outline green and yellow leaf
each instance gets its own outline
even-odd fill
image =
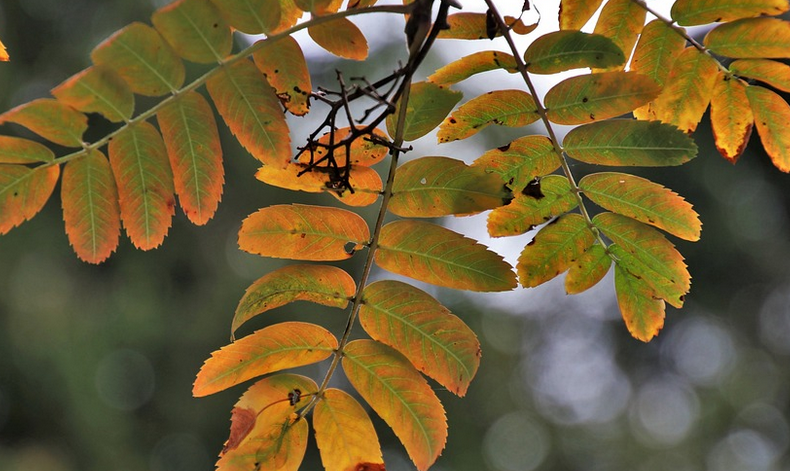
[[[134,109],[134,97],[127,83],[120,77],[110,70],[100,66],[92,66],[66,80],[52,90],[52,94],[61,102],[85,113],[98,112],[111,121],[115,122],[128,121],[132,116]]]
[[[51,196],[60,174],[59,166],[55,165],[38,167],[34,169],[21,165],[0,165],[0,235],[8,233],[11,229],[30,219],[40,211]]]
[[[790,106],[781,96],[765,88],[756,86],[750,86],[745,89],[753,113],[757,130],[764,148],[775,166],[783,172],[790,172],[790,136],[787,132],[790,127]]]
[[[561,0],[559,10],[559,25],[561,30],[580,30],[586,24],[601,5],[602,0]]]
[[[306,301],[332,307],[345,308],[350,298],[354,296],[356,289],[356,284],[349,274],[337,267],[322,265],[295,264],[282,267],[258,279],[248,288],[239,303],[232,322],[231,331],[235,332],[244,322],[262,313],[296,301]]]
[[[151,27],[141,23],[135,22],[120,30],[100,44],[91,52],[91,59],[95,64],[104,66],[115,72],[125,80],[134,93],[149,96],[159,96],[178,90],[185,80],[185,69],[182,61],[158,33]]]
[[[605,209],[657,227],[685,240],[696,241],[700,239],[701,223],[691,204],[669,189],[643,178],[623,173],[605,172],[587,175],[579,181],[579,187],[589,199]]]
[[[472,40],[489,39],[485,13],[480,13],[462,12],[448,15],[447,20],[449,28],[443,29],[439,32],[438,38],[443,39],[453,39]],[[504,16],[504,20],[514,33],[522,35],[528,34],[537,27],[537,23],[529,25],[524,24],[522,20],[509,16]],[[495,37],[501,36],[501,32],[497,29],[494,33]]]
[[[284,18],[284,14],[281,1],[261,0],[211,0],[220,12],[222,16],[230,26],[246,34],[267,34],[275,30]],[[304,13],[294,6],[300,16]]]
[[[515,198],[510,204],[495,209],[488,215],[487,230],[492,237],[499,237],[519,235],[525,233],[538,225],[549,221],[552,217],[559,216],[573,209],[578,205],[578,201],[566,177],[557,175],[549,175],[533,181],[523,192],[517,193]]]
[[[178,55],[187,60],[199,63],[215,63],[225,58],[231,51],[233,45],[231,31],[214,4],[209,0],[178,0],[159,9],[153,14],[151,19],[153,24],[158,31],[172,47]]]
[[[211,357],[203,365],[196,378],[192,392],[195,397],[201,397],[221,391],[252,378],[273,372],[319,362],[329,357],[337,347],[337,340],[331,332],[315,324],[300,322],[284,322],[267,327],[240,339],[212,353]]]
[[[790,58],[790,22],[774,18],[761,17],[744,19],[722,24],[710,31],[704,38],[704,45],[717,54],[728,57],[741,59],[762,58]]]
[[[622,51],[610,38],[597,34],[590,34],[577,31],[566,30],[548,33],[536,39],[527,49],[524,55],[524,60],[528,71],[537,74],[552,74],[578,68],[606,68],[614,66],[619,66],[625,63],[625,57]]]
[[[355,340],[346,346],[342,363],[344,372],[353,386],[378,415],[391,427],[405,448],[418,470],[425,471],[435,462],[445,445],[447,434],[447,427],[444,408],[426,381],[405,357],[392,348],[371,340]]]
[[[320,46],[329,52],[339,57],[359,61],[365,60],[368,55],[368,46],[367,41],[359,28],[347,18],[339,18],[330,22],[312,26],[308,28],[308,32],[311,38]]]
[[[475,98],[466,103],[443,121],[437,135],[439,142],[443,143],[470,137],[488,125],[495,124],[503,126],[516,127],[526,126],[538,120],[537,107],[533,97],[528,93],[521,90],[496,90]]]
[[[69,106],[56,100],[41,98],[18,106],[0,115],[0,124],[10,122],[18,124],[54,143],[69,147],[81,147],[83,143],[82,137],[88,126],[87,117]]]
[[[120,233],[120,211],[118,203],[118,192],[108,160],[100,151],[92,150],[86,156],[68,162],[64,168],[61,189],[61,197],[66,233],[73,248],[80,259],[90,263],[99,263],[108,258],[118,245]]]
[[[310,74],[301,47],[291,36],[285,36],[275,41],[265,40],[264,45],[253,54],[255,64],[264,75],[269,83],[274,89],[283,106],[294,115],[303,116],[309,111],[309,94],[312,89]]]
[[[642,6],[630,0],[610,0],[604,5],[594,29],[594,33],[610,38],[619,48],[624,53],[625,57],[630,57],[640,33],[644,26],[647,12]]]
[[[441,85],[452,85],[467,79],[474,75],[492,70],[503,69],[509,73],[513,73],[517,72],[516,62],[513,56],[507,53],[500,51],[478,51],[437,69],[435,73],[428,77],[428,81]]]
[[[332,6],[335,0],[293,0],[297,7],[306,12],[317,14],[322,14],[332,9]]]
[[[757,17],[763,15],[773,16],[783,13],[790,8],[786,0],[678,0],[672,5],[671,16],[679,25],[687,26],[702,25],[717,22],[728,22],[743,18]]]
[[[730,71],[739,76],[757,80],[765,83],[776,89],[786,92],[790,92],[790,66],[777,61],[764,59],[743,59],[732,62],[729,67]]]
[[[403,139],[407,141],[413,141],[429,133],[441,123],[463,96],[461,92],[455,91],[446,86],[430,82],[419,82],[411,84],[404,126]],[[395,135],[396,125],[396,118],[393,113],[386,120],[387,130],[390,135]],[[399,109],[399,101],[395,109]]]
[[[710,118],[715,144],[721,155],[734,164],[744,151],[751,135],[754,121],[753,115],[746,94],[746,85],[739,79],[720,72],[716,81],[711,100]]]
[[[677,57],[685,49],[685,39],[661,20],[653,20],[644,27],[637,43],[630,65],[630,70],[647,76],[653,79],[660,85],[665,85],[667,77]]]
[[[0,136],[0,164],[26,164],[52,161],[55,157],[53,152],[47,147],[37,142],[21,138],[9,136]]]
[[[533,135],[519,138],[503,146],[487,151],[472,163],[472,167],[482,167],[486,172],[498,174],[510,189],[515,193],[521,192],[535,178],[552,173],[561,166],[552,142],[547,136]]]
[[[479,342],[473,331],[462,321],[427,293],[402,282],[386,280],[376,282],[366,286],[363,292],[363,303],[359,313],[361,326],[373,339],[395,348],[402,354],[419,370],[458,396],[464,396],[479,366],[481,352]]]
[[[601,281],[608,272],[612,263],[612,259],[601,244],[594,244],[587,249],[581,256],[570,265],[565,280],[565,288],[567,294],[579,294],[591,288]]]
[[[649,287],[641,280],[622,268],[615,265],[615,289],[619,308],[627,328],[633,337],[644,342],[648,342],[656,335],[664,325],[665,311],[665,304],[664,300],[654,298]]]
[[[245,218],[239,233],[239,245],[242,250],[268,257],[319,261],[348,259],[370,239],[369,229],[365,221],[355,213],[338,208],[292,204],[268,206]]]

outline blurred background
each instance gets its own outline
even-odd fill
[[[587,294],[565,296],[561,278],[539,288],[500,295],[478,295],[423,286],[475,329],[483,345],[483,362],[466,398],[459,399],[434,385],[448,412],[450,431],[446,450],[433,469],[489,471],[636,470],[789,471],[790,327],[790,179],[773,168],[756,137],[735,167],[717,155],[706,121],[696,133],[700,156],[685,167],[636,172],[675,190],[693,203],[703,220],[703,239],[696,244],[673,240],[687,259],[694,285],[683,310],[668,309],[664,331],[648,345],[631,338],[618,315],[611,276]],[[194,227],[179,213],[162,248],[149,252],[136,251],[124,236],[116,253],[100,267],[81,263],[71,251],[63,227],[58,188],[40,215],[0,238],[0,471],[210,471],[228,434],[230,410],[245,386],[200,399],[191,398],[191,381],[209,353],[228,343],[233,312],[247,285],[282,264],[239,252],[235,237],[243,217],[266,205],[296,201],[332,204],[333,198],[281,192],[263,185],[252,176],[258,165],[220,124],[225,153],[226,186],[220,210],[205,227]],[[0,4],[0,35],[13,61],[0,64],[0,111],[49,94],[50,89],[89,65],[89,51],[102,40],[131,21],[144,21],[167,0],[3,0]],[[406,53],[402,37],[403,20],[390,15],[357,21],[371,43],[371,58],[363,64],[335,60],[300,35],[317,85],[333,86],[334,69],[374,79],[387,74]],[[477,139],[435,147],[427,137],[409,156],[443,155],[470,160],[525,133],[543,133],[534,129],[486,129]],[[298,303],[254,319],[238,335],[284,320],[307,320],[339,333],[345,322],[345,312]],[[450,227],[482,240],[514,263],[530,236],[491,241],[484,235],[485,215],[441,221]],[[438,45],[423,67],[423,77],[444,63],[481,47],[505,48],[502,43],[448,41]],[[460,86],[468,99],[489,88],[524,88],[515,78],[491,72]],[[414,469],[392,433],[376,418],[390,471]],[[321,112],[316,105],[313,117],[291,119],[294,143],[302,142]],[[557,1],[536,2],[546,23],[526,41],[556,26]],[[321,469],[312,439],[303,469]],[[88,140],[107,132],[107,124],[94,115]],[[361,257],[342,265],[352,274],[360,272]],[[0,133],[28,136],[22,128],[4,125]],[[326,364],[300,370],[317,378]],[[463,0],[469,10],[480,9],[480,0]],[[522,2],[500,2],[511,8],[516,15]],[[138,98],[138,112],[151,104]],[[672,2],[656,1],[664,12]],[[590,169],[576,164],[579,176]],[[371,219],[373,207],[361,212]]]

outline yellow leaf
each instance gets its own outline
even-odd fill
[[[560,29],[565,30],[580,30],[589,20],[600,6],[603,0],[561,0],[559,12],[559,21]]]
[[[329,52],[339,57],[354,60],[361,61],[366,59],[368,55],[368,44],[363,34],[356,25],[346,18],[339,18],[330,22],[312,26],[308,28],[308,32],[311,38],[320,46]]]
[[[652,297],[650,288],[646,286],[644,282],[616,264],[615,269],[615,288],[619,307],[627,328],[633,337],[644,342],[650,341],[664,325],[665,309],[665,304],[663,300]]]
[[[629,70],[651,77],[661,85],[665,84],[668,75],[678,55],[685,49],[685,39],[661,20],[653,20],[644,26],[636,46]]]
[[[1,40],[0,43],[0,61],[7,61],[11,60],[7,52],[6,48],[2,42]]]
[[[565,288],[567,294],[578,294],[587,290],[594,286],[603,279],[610,269],[612,263],[612,259],[601,244],[595,244],[590,247],[575,261],[570,266],[565,279]]]
[[[728,22],[739,19],[764,15],[772,16],[780,14],[788,10],[789,6],[787,0],[678,0],[672,5],[671,16],[678,24],[685,26],[700,25],[717,22]]]
[[[517,193],[515,199],[507,205],[495,209],[488,215],[487,226],[489,234],[493,237],[513,236],[523,234],[538,225],[549,221],[552,217],[559,216],[575,208],[578,204],[577,198],[571,191],[570,183],[566,177],[558,175],[550,175],[534,180],[524,190]]]
[[[294,115],[303,116],[309,111],[309,95],[312,90],[310,75],[301,47],[291,36],[285,36],[275,41],[265,40],[263,47],[255,52],[253,56],[255,64],[264,75],[269,83],[274,89],[282,105]]]
[[[751,135],[754,121],[753,116],[746,93],[747,86],[739,79],[720,72],[716,81],[711,100],[710,120],[715,144],[721,155],[734,164],[744,151]]]
[[[639,35],[643,28],[646,16],[646,10],[641,6],[630,0],[609,0],[604,6],[594,29],[594,33],[602,35],[611,39],[621,50],[624,54],[626,58],[630,57]]]
[[[464,139],[475,134],[483,128],[491,124],[513,127],[525,126],[538,120],[537,107],[532,96],[521,90],[498,90],[489,92],[471,100],[463,105],[446,119],[441,125],[437,136],[440,143],[450,142],[455,140]]]
[[[499,69],[503,69],[510,73],[517,73],[516,63],[513,56],[501,51],[478,51],[446,65],[438,69],[435,73],[428,77],[428,81],[438,84],[445,85],[451,85],[457,83],[477,74],[488,71]]]
[[[509,188],[515,193],[519,193],[535,178],[550,174],[559,168],[560,163],[551,140],[545,136],[533,135],[519,138],[503,146],[487,151],[472,163],[472,167],[483,167],[486,172],[498,174]]]
[[[783,172],[790,172],[790,136],[787,131],[790,127],[790,106],[781,96],[767,89],[756,86],[748,86],[746,91],[753,114],[756,127],[764,148],[775,166]]]
[[[757,80],[764,82],[772,87],[785,92],[790,92],[790,66],[777,61],[764,59],[743,59],[732,62],[729,67],[730,71],[739,76]]]
[[[790,22],[774,18],[749,18],[722,24],[711,30],[704,38],[704,45],[717,54],[733,58],[745,59],[750,58],[790,58]]]
[[[281,168],[265,165],[258,170],[255,175],[257,179],[270,185],[291,190],[313,193],[328,193],[342,202],[350,206],[367,206],[376,202],[383,188],[383,184],[379,175],[375,170],[362,166],[352,165],[349,174],[349,183],[354,193],[347,189],[337,189],[326,172],[315,169],[309,170],[307,164],[291,163],[285,168]]]

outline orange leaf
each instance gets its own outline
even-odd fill
[[[373,283],[365,287],[363,294],[363,303],[359,313],[361,325],[373,339],[392,347],[407,357],[416,368],[458,396],[464,396],[479,366],[481,352],[479,342],[473,331],[462,321],[427,293],[402,282],[386,280]]]
[[[515,193],[519,193],[533,180],[537,177],[547,175],[559,168],[560,163],[551,140],[547,137],[534,135],[519,138],[503,146],[487,151],[472,163],[472,167],[483,167],[486,172],[498,174],[509,188]]]
[[[54,153],[47,147],[37,142],[21,138],[8,136],[0,136],[0,163],[5,164],[26,164],[52,161],[54,158]]]
[[[435,73],[428,77],[428,81],[438,84],[445,85],[451,85],[457,83],[477,74],[488,71],[499,69],[503,69],[510,73],[517,73],[516,63],[513,56],[501,51],[478,51],[446,65],[438,69]]]
[[[191,222],[197,225],[203,225],[213,217],[222,195],[224,179],[224,170],[222,164],[222,149],[214,116],[210,106],[204,97],[196,92],[190,91],[180,95],[159,111],[157,117],[163,136],[174,178],[175,189],[182,209]]]
[[[752,58],[790,58],[790,22],[774,18],[749,18],[722,24],[711,30],[704,38],[704,45],[717,54],[733,58],[747,59]]]
[[[609,38],[619,47],[624,54],[626,58],[630,57],[639,35],[643,28],[646,16],[646,9],[630,0],[610,0],[604,5],[597,22],[594,31],[595,34],[599,34]]]
[[[232,50],[232,39],[231,32],[218,10],[209,0],[178,0],[155,11],[151,19],[155,27],[159,32],[180,56],[189,61],[200,63],[214,63],[226,57]]]
[[[265,165],[258,170],[255,175],[257,179],[270,185],[296,191],[303,191],[311,193],[328,193],[349,206],[367,206],[376,202],[383,188],[383,184],[379,175],[376,171],[367,167],[352,165],[349,175],[349,183],[355,192],[345,189],[337,189],[332,186],[329,176],[325,173],[314,169],[298,175],[309,168],[306,164],[292,163],[283,169]]]
[[[308,28],[308,32],[311,38],[320,46],[329,52],[339,57],[354,60],[361,61],[366,59],[368,55],[368,44],[363,34],[356,25],[346,18],[339,18],[333,21],[312,26]]]
[[[322,462],[326,471],[373,471],[377,469],[384,470],[384,465],[379,443],[375,429],[366,411],[353,397],[341,390],[331,388],[326,390],[320,401],[316,404],[313,416],[313,427]]]
[[[755,17],[762,15],[778,15],[788,10],[789,6],[787,0],[731,0],[726,2],[706,0],[678,0],[672,5],[671,16],[678,24],[685,26],[700,25],[717,22],[728,22],[742,18]]]
[[[594,244],[587,249],[580,257],[571,264],[567,273],[565,280],[566,294],[578,294],[585,291],[594,286],[603,279],[610,269],[612,262],[611,258],[601,244]]]
[[[716,81],[711,100],[710,118],[715,144],[721,155],[734,164],[741,155],[745,149],[753,128],[753,115],[746,94],[746,85],[741,81],[720,71]]]
[[[83,112],[98,112],[111,121],[116,122],[127,121],[131,119],[134,108],[134,96],[126,82],[116,74],[110,70],[100,66],[93,66],[71,77],[53,89],[52,94],[61,102]]]
[[[790,127],[790,107],[781,96],[767,89],[756,86],[748,86],[746,91],[753,114],[755,123],[764,148],[775,166],[783,172],[790,172],[790,137],[787,132]]]
[[[533,182],[523,191],[516,194],[515,199],[509,204],[495,209],[488,215],[487,230],[492,237],[499,237],[520,235],[549,220],[553,217],[561,215],[575,208],[578,204],[577,198],[571,191],[570,183],[566,177],[557,175],[549,175]]]
[[[309,111],[309,102],[308,98],[312,88],[309,71],[302,50],[297,41],[290,36],[285,36],[276,40],[265,40],[262,48],[257,50],[253,56],[255,64],[264,75],[269,83],[274,89],[282,105],[294,115],[303,116]]]
[[[425,471],[435,462],[445,445],[447,434],[447,426],[443,406],[425,380],[414,368],[405,357],[390,347],[371,340],[358,340],[348,343],[345,349],[342,363],[345,374],[353,386],[375,411],[393,430],[405,448],[418,470]]]
[[[0,165],[0,235],[5,234],[23,222],[30,219],[40,211],[48,200],[56,184],[60,174],[59,166],[55,165],[47,166],[42,166],[32,169],[22,165]]]
[[[243,146],[257,159],[266,164],[283,168],[290,162],[291,152],[289,130],[276,95],[266,80],[249,60],[241,60],[225,68],[207,80],[207,89],[219,112],[232,132]]]
[[[160,96],[180,88],[185,78],[185,69],[181,60],[154,29],[142,23],[135,22],[120,30],[97,46],[91,53],[91,58],[95,64],[105,66],[114,71],[126,81],[133,92],[148,96]]]
[[[158,132],[150,123],[143,121],[127,127],[110,141],[109,148],[110,163],[118,188],[121,216],[127,234],[136,248],[144,250],[154,249],[161,244],[169,229],[174,212],[175,202],[173,194],[173,178],[165,147]]]
[[[239,245],[242,250],[268,257],[321,261],[326,260],[343,260],[349,258],[368,241],[370,235],[367,223],[358,215],[344,209],[293,204],[270,206],[262,209],[246,218],[239,233]]]
[[[790,66],[780,62],[766,59],[743,59],[732,62],[729,67],[730,71],[739,76],[761,81],[779,90],[786,92],[790,92]]]
[[[37,99],[16,107],[0,115],[0,124],[11,122],[21,125],[52,142],[68,147],[81,147],[83,143],[82,137],[88,126],[86,116],[67,105],[52,99]]]
[[[439,142],[443,143],[466,138],[475,134],[483,128],[491,124],[513,127],[525,126],[538,120],[537,107],[533,97],[529,94],[521,90],[496,90],[475,98],[466,103],[443,121],[437,135]]]
[[[389,148],[382,142],[388,142],[388,136],[382,131],[378,129],[372,129],[373,137],[367,135],[358,137],[352,141],[348,149],[344,146],[339,147],[334,150],[333,156],[338,167],[345,167],[348,162],[347,156],[350,152],[352,165],[369,167],[383,160],[389,154]],[[334,135],[334,145],[351,137],[353,132],[349,126],[335,130]],[[312,152],[312,158],[314,162],[324,159],[328,152],[326,147],[315,146]],[[330,133],[326,133],[316,141],[323,146],[330,146],[330,141],[333,136]],[[298,159],[301,164],[308,164],[311,159],[311,152],[306,151]]]
[[[601,5],[602,0],[561,0],[559,10],[559,21],[560,29],[565,30],[580,30],[586,24]]]
[[[656,299],[652,297],[650,288],[645,285],[644,281],[632,275],[622,268],[615,265],[615,288],[619,307],[627,328],[633,337],[644,342],[650,341],[664,325],[665,309],[665,302],[660,299]]]
[[[64,169],[61,190],[61,196],[66,232],[73,248],[80,259],[90,263],[99,263],[108,258],[118,245],[120,233],[120,218],[116,185],[107,159],[100,151],[92,150],[86,156],[68,162]]]
[[[231,331],[235,332],[244,322],[259,314],[295,301],[307,301],[332,307],[342,308],[346,307],[350,298],[354,296],[356,289],[356,284],[349,274],[337,267],[321,265],[296,264],[283,267],[272,272],[256,280],[246,291],[237,308],[232,322]]]
[[[2,42],[1,40],[0,42],[0,61],[9,61],[10,59],[8,54],[6,48]]]
[[[195,397],[206,396],[223,390],[252,378],[273,372],[319,362],[329,357],[337,346],[337,339],[327,330],[317,325],[303,322],[282,322],[257,331],[213,352],[211,357],[205,362],[197,376],[192,391]]]

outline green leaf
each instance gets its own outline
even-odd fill
[[[307,301],[331,307],[345,308],[350,298],[354,296],[356,289],[356,284],[349,274],[336,266],[296,264],[282,267],[258,279],[248,288],[239,303],[232,322],[231,331],[235,332],[242,324],[253,317],[265,312],[295,301]]]
[[[653,121],[611,120],[583,125],[573,129],[566,136],[563,143],[564,151],[574,159],[591,164],[621,166],[671,166],[684,164],[696,156],[697,146],[689,136],[674,126]]]
[[[462,321],[427,293],[402,282],[386,280],[376,282],[366,286],[363,292],[363,303],[359,313],[361,325],[372,338],[394,348],[404,355],[417,369],[438,382],[456,395],[464,396],[479,366],[480,358],[480,345],[473,331]]]
[[[196,397],[206,396],[223,390],[252,378],[273,372],[319,362],[329,357],[337,347],[337,340],[331,332],[315,324],[300,322],[284,322],[267,327],[240,339],[212,353],[211,357],[204,364],[198,374],[194,384],[192,393]]]
[[[404,217],[436,217],[448,215],[468,215],[498,207],[509,202],[512,198],[511,192],[504,187],[503,182],[498,175],[487,173],[483,168],[467,166],[463,161],[442,157],[423,157],[408,162],[397,169],[392,190],[392,196],[388,209],[395,214]]]
[[[359,215],[350,211],[338,208],[293,204],[268,206],[245,218],[239,233],[239,245],[242,250],[269,257],[319,261],[348,259],[367,242],[370,236],[367,224]]]
[[[229,67],[225,67],[207,81],[207,89],[219,112],[232,132],[243,146],[257,159],[265,164],[284,168],[291,160],[290,134],[277,97],[266,80],[249,60],[241,60]]]
[[[601,244],[594,244],[587,249],[581,256],[570,265],[565,280],[565,287],[567,294],[578,294],[591,288],[601,281],[608,272],[612,263],[612,259]]]
[[[553,143],[548,137],[534,135],[519,138],[503,146],[487,151],[472,163],[472,167],[479,167],[484,168],[486,172],[498,174],[506,184],[514,193],[520,192],[535,178],[552,173],[560,167],[560,162],[555,151]]]
[[[310,74],[302,50],[297,41],[290,36],[285,36],[275,41],[265,40],[264,45],[253,54],[255,65],[264,75],[269,83],[274,89],[282,105],[294,115],[303,116],[309,111],[309,94],[312,89]]]
[[[790,22],[774,18],[749,18],[722,24],[711,30],[704,38],[704,45],[717,54],[733,58],[743,59],[756,58],[790,58]]]
[[[656,98],[661,90],[659,84],[649,77],[632,72],[614,71],[581,75],[566,79],[551,88],[545,96],[545,103],[548,119],[559,124],[581,124],[613,118],[627,113]]]
[[[0,115],[0,124],[11,122],[21,125],[52,142],[68,147],[82,147],[83,143],[82,137],[88,126],[87,117],[69,106],[54,99],[37,99],[18,106]]]
[[[644,342],[650,341],[664,325],[665,309],[665,304],[663,300],[653,298],[649,287],[641,280],[616,264],[615,269],[615,288],[618,304],[623,318],[629,331],[633,337]]]
[[[549,175],[532,183],[526,190],[516,194],[516,198],[508,205],[494,209],[489,215],[487,225],[489,234],[493,237],[513,236],[523,234],[538,225],[549,221],[552,217],[559,216],[575,208],[578,204],[578,200],[572,191],[567,177],[556,175]]]
[[[42,166],[32,169],[22,165],[0,165],[0,235],[5,234],[23,222],[30,219],[40,211],[48,200],[58,180],[60,173],[59,166],[55,165],[47,166]]]
[[[447,425],[443,406],[425,380],[414,368],[405,357],[390,347],[371,340],[357,340],[349,343],[345,348],[342,363],[343,369],[349,381],[364,399],[393,430],[395,434],[403,444],[418,470],[425,471],[435,462],[445,445],[447,434]]]
[[[671,190],[643,178],[621,173],[605,172],[587,175],[579,181],[579,188],[583,190],[585,195],[598,205],[608,210],[657,227],[686,240],[699,241],[701,226],[698,216],[689,203]]]
[[[775,166],[783,172],[790,172],[790,136],[787,132],[790,127],[790,106],[781,96],[765,88],[756,86],[750,86],[745,89],[754,117],[755,124],[763,146]]]
[[[747,85],[742,81],[723,72],[719,72],[711,98],[710,120],[716,146],[722,156],[734,164],[744,151],[753,130],[754,118],[751,110],[746,92]]]
[[[168,232],[174,212],[175,203],[172,173],[163,141],[157,130],[148,121],[144,121],[128,126],[109,142],[109,158],[118,189],[121,217],[125,230],[135,247],[144,250],[150,250],[159,246]]]
[[[624,64],[625,56],[618,46],[610,39],[602,35],[585,33],[578,31],[556,31],[544,35],[536,39],[527,49],[524,55],[524,59],[528,72],[538,74],[552,74],[573,69],[589,67],[594,68],[604,68]]]
[[[381,268],[428,283],[452,288],[479,291],[507,291],[516,287],[516,280],[511,268],[500,256],[474,240],[437,225],[425,222],[412,220],[402,220],[389,223],[382,228],[379,243],[379,248],[374,258]]]
[[[275,30],[283,17],[283,13],[280,1],[262,0],[212,0],[212,1],[228,24],[240,31],[247,34],[267,34]],[[299,11],[300,17],[303,12]]]
[[[110,70],[100,66],[92,66],[66,80],[52,90],[52,94],[61,102],[85,113],[98,112],[111,121],[115,122],[128,121],[132,116],[134,109],[134,97],[127,83],[120,77]]]
[[[358,61],[362,61],[366,59],[368,55],[368,44],[366,38],[358,27],[347,18],[339,18],[330,22],[315,25],[308,27],[308,32],[311,38],[320,46],[329,52],[339,57]]]
[[[756,17],[761,15],[774,16],[785,12],[789,8],[787,0],[718,0],[714,1],[708,0],[678,0],[672,5],[671,16],[679,25],[687,26],[702,25],[717,22],[728,22],[743,18]]]
[[[520,90],[496,90],[475,98],[466,103],[443,121],[437,135],[439,142],[443,143],[470,137],[488,125],[495,124],[503,126],[516,127],[525,126],[538,120],[537,107],[533,97],[529,94]]]
[[[766,59],[743,59],[732,62],[729,67],[730,71],[739,76],[757,80],[765,83],[776,89],[786,92],[790,92],[790,66],[780,62]]]
[[[120,30],[96,47],[91,54],[91,58],[95,64],[105,66],[114,71],[126,81],[133,92],[148,96],[159,96],[178,90],[185,80],[185,69],[181,60],[154,29],[142,23],[135,22]]]
[[[644,26],[647,12],[645,8],[631,0],[608,0],[602,9],[593,33],[608,37],[624,53],[625,57],[630,57],[639,35]]]
[[[158,10],[152,16],[152,22],[156,28],[179,55],[189,61],[200,63],[215,63],[226,57],[232,50],[232,38],[230,29],[220,14],[218,9],[208,0],[178,0]]]
[[[69,241],[80,259],[90,263],[99,263],[108,258],[118,245],[120,233],[120,218],[117,188],[107,159],[100,151],[92,150],[86,156],[68,162],[64,169],[61,190],[61,198],[66,231]]]
[[[654,20],[645,25],[636,46],[630,65],[630,70],[648,76],[661,85],[666,84],[666,79],[676,58],[683,50],[685,46],[685,39],[661,20]]]
[[[0,164],[24,164],[44,162],[48,162],[54,160],[54,153],[47,147],[37,142],[16,137],[6,136],[0,136]]]
[[[424,136],[436,128],[462,98],[462,93],[452,90],[448,87],[430,82],[412,83],[407,106],[403,139],[407,141],[412,141]],[[395,135],[396,125],[396,119],[394,113],[386,119],[387,130],[390,135]],[[398,110],[399,104],[395,104]]]
[[[224,179],[224,170],[222,164],[222,148],[213,112],[205,98],[196,92],[190,91],[181,95],[161,109],[157,116],[171,166],[173,170],[175,190],[182,208],[189,220],[196,225],[203,225],[213,217],[222,195]]]
[[[517,268],[520,284],[525,287],[536,287],[552,279],[567,270],[575,260],[579,258],[595,241],[595,236],[588,226],[586,220],[580,214],[565,214],[541,229],[530,243],[523,250],[518,260]]]
[[[602,0],[560,0],[559,21],[560,29],[565,30],[580,30],[586,24],[601,5]]]
[[[437,69],[435,73],[428,77],[428,81],[441,85],[452,85],[467,79],[474,75],[492,70],[503,69],[510,73],[517,72],[516,62],[513,56],[501,51],[478,51]]]

